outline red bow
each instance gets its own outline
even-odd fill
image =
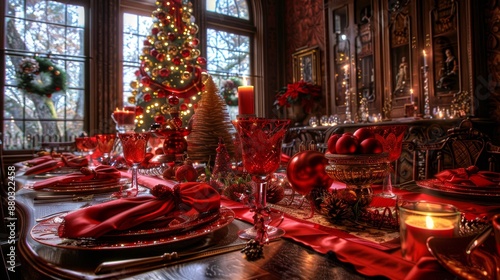
[[[65,216],[64,221],[57,230],[60,237],[73,238],[81,238],[86,237],[97,238],[109,232],[116,230],[126,230],[146,222],[161,218],[174,217],[186,212],[199,214],[216,211],[220,208],[220,195],[216,190],[206,183],[188,182],[177,184],[172,191],[169,187],[161,185],[155,187],[154,192],[158,197],[150,195],[119,199],[85,208],[72,212]]]

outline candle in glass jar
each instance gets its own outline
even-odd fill
[[[238,88],[238,103],[239,115],[251,115],[255,114],[254,95],[254,87],[252,86],[241,86],[239,87]]]
[[[427,51],[423,50],[424,65],[425,66],[429,65],[427,63],[427,57],[426,52]]]
[[[455,227],[452,221],[443,218],[427,216],[410,216],[405,220],[406,232],[406,239],[405,243],[406,251],[406,258],[417,262],[422,256],[431,256],[426,244],[427,240],[430,236],[443,237],[454,237]]]
[[[134,125],[135,119],[135,112],[127,110],[120,110],[118,109],[113,112],[112,116],[115,122],[119,125]]]

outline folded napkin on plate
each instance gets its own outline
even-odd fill
[[[63,166],[65,165],[61,161],[57,160],[50,159],[50,160],[40,163],[36,165],[32,166],[25,170],[24,175],[34,175],[44,173],[58,168]]]
[[[113,167],[104,165],[100,165],[94,169],[92,169],[85,167],[81,167],[80,172],[76,172],[69,174],[55,177],[36,182],[33,186],[33,189],[40,189],[48,187],[55,186],[62,184],[66,184],[74,182],[85,182],[90,180],[99,181],[107,180],[112,179],[118,179],[122,176],[119,170]]]
[[[76,156],[72,154],[63,154],[61,157],[61,159],[67,167],[83,167],[88,166],[88,159],[85,157]]]
[[[87,237],[98,238],[109,232],[116,230],[125,230],[152,220],[173,215],[178,215],[182,212],[191,212],[204,213],[218,210],[220,207],[220,195],[216,190],[206,183],[188,182],[175,185],[173,189],[167,186],[159,184],[154,187],[151,191],[153,195],[142,196],[118,199],[78,210],[70,213],[64,217],[64,222],[59,226],[58,233],[60,237],[71,238],[83,238]]]
[[[440,181],[450,183],[456,185],[476,186],[481,187],[493,186],[498,185],[498,182],[495,182],[495,178],[497,181],[500,177],[500,174],[492,172],[486,171],[479,171],[479,168],[475,166],[469,166],[471,167],[445,170],[435,175]]]
[[[43,156],[34,158],[25,162],[25,164],[29,167],[35,166],[49,161],[53,160],[52,156],[48,155],[47,156]]]

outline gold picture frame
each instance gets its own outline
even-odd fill
[[[320,50],[318,45],[313,47],[299,50],[292,54],[293,60],[293,82],[297,82],[301,80],[312,83],[312,84],[321,85],[320,70]]]

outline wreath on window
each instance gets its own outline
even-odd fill
[[[22,59],[18,69],[16,72],[16,76],[18,83],[18,87],[28,93],[36,94],[42,96],[51,97],[53,93],[66,90],[67,85],[66,84],[67,78],[64,70],[56,65],[49,59],[36,56],[33,58],[26,58]]]

